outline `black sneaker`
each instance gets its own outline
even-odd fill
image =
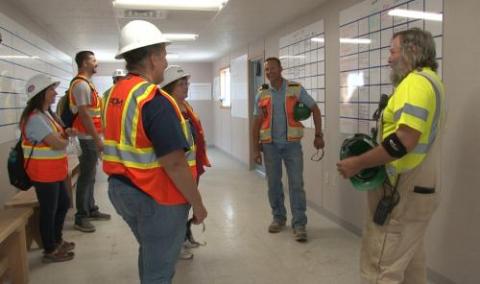
[[[77,230],[84,232],[90,233],[95,231],[96,230],[94,225],[90,223],[90,221],[85,218],[84,218],[79,221],[80,222],[75,222],[74,228]]]
[[[88,220],[95,221],[106,221],[111,219],[111,215],[109,214],[103,213],[99,211],[95,211],[91,213],[90,214],[87,218]]]

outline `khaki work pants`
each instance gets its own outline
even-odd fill
[[[430,165],[422,165],[410,172],[401,175],[397,189],[400,195],[400,200],[383,226],[379,226],[373,222],[373,216],[379,200],[384,196],[383,188],[368,193],[368,205],[369,213],[363,236],[360,261],[362,284],[427,284],[425,255],[423,242],[427,226],[437,206],[438,192],[432,193],[418,193],[414,191],[416,187],[430,188],[435,188],[435,176]]]

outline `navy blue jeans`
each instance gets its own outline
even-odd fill
[[[76,205],[77,211],[75,215],[75,222],[79,223],[82,218],[89,217],[90,213],[98,211],[98,207],[95,205],[94,192],[96,169],[98,161],[98,153],[95,142],[94,140],[83,139],[79,139],[80,145],[82,152],[81,156],[79,158],[79,169],[80,171],[76,191]]]
[[[265,163],[265,167],[268,184],[268,194],[270,205],[272,210],[273,218],[278,221],[286,221],[286,209],[284,203],[284,196],[282,180],[282,160],[285,164],[287,173],[290,202],[290,206],[293,217],[291,223],[292,227],[304,226],[307,224],[306,209],[306,195],[304,190],[303,173],[303,154],[301,144],[297,142],[290,143],[271,143],[262,145],[263,149]]]
[[[125,221],[129,226],[139,244],[139,249],[138,266],[140,278],[142,284],[156,284],[171,283],[175,270],[175,265],[185,238],[186,226],[190,204],[168,206],[159,204],[149,196],[138,189],[131,186],[115,178],[110,178],[108,191],[109,197],[116,211]]]
[[[68,194],[66,190],[65,183],[63,180],[58,182],[48,182],[50,183],[36,182],[33,183],[39,203],[40,214],[40,218],[39,222],[40,232],[45,252],[49,253],[55,250],[56,244],[62,242],[62,233],[65,217],[70,205]]]

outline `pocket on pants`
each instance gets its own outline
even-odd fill
[[[408,192],[406,196],[407,202],[405,210],[405,219],[411,221],[429,221],[431,218],[437,206],[437,193],[433,192],[429,193],[421,193],[413,191],[412,192]]]

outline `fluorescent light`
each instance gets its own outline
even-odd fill
[[[179,57],[179,55],[174,53],[168,53],[166,56],[167,60],[178,59]]]
[[[397,9],[393,9],[388,12],[388,15],[408,18],[419,19],[435,21],[440,21],[440,23],[443,19],[443,15],[439,13],[426,12],[413,10]]]
[[[165,33],[163,34],[168,40],[173,41],[193,41],[197,39],[198,38],[198,34],[193,34],[175,33]]]
[[[303,55],[298,55],[294,56],[288,55],[283,55],[285,56],[280,56],[279,59],[302,59],[306,57]]]
[[[210,11],[217,11],[223,8],[229,0],[182,0],[184,1],[176,0],[158,0],[154,1],[150,0],[116,0],[112,3],[115,8],[133,9],[170,10],[187,10]]]
[[[315,42],[322,42],[323,43],[324,42],[324,38],[315,37],[310,39],[312,40],[310,41]]]
[[[0,55],[0,59],[39,59],[39,56],[35,56],[19,55]]]
[[[371,40],[370,39],[362,38],[340,38],[340,43],[355,44],[371,44]]]

